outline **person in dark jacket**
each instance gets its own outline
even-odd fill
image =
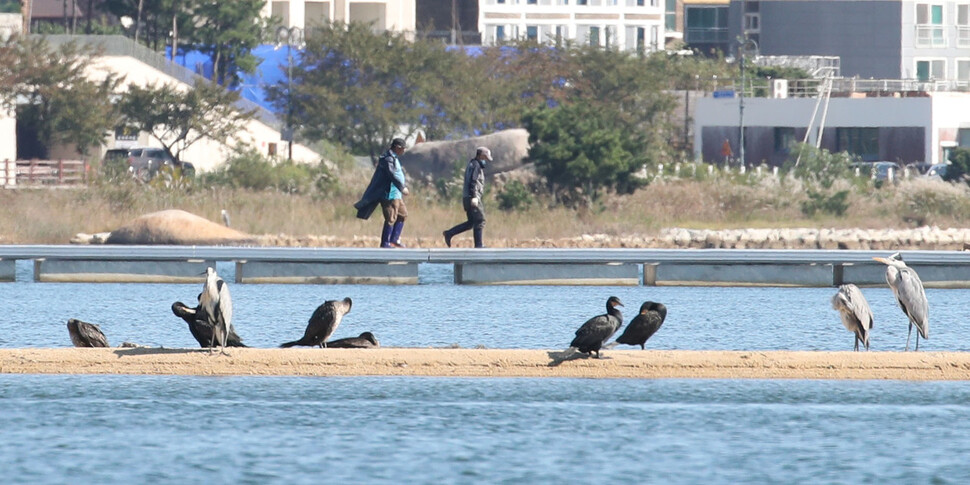
[[[384,248],[399,247],[404,247],[400,239],[407,213],[403,197],[409,194],[402,165],[399,158],[405,151],[405,140],[396,137],[392,142],[390,148],[379,159],[370,183],[359,201],[353,205],[357,210],[357,217],[367,220],[379,204],[381,206],[385,222],[382,231],[380,247]]]
[[[476,156],[469,161],[465,171],[462,204],[467,216],[467,220],[443,232],[444,239],[447,246],[451,248],[451,241],[453,237],[470,229],[473,230],[474,247],[483,248],[483,230],[486,222],[482,198],[483,194],[485,177],[484,172],[487,162],[492,161],[491,151],[485,147],[479,147],[476,151]]]

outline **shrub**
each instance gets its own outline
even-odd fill
[[[496,196],[499,209],[506,211],[512,211],[526,209],[530,207],[534,202],[534,197],[528,188],[521,181],[513,180],[504,185],[504,187],[500,190]]]
[[[254,149],[247,149],[238,153],[227,161],[226,165],[220,170],[205,176],[204,180],[206,185],[218,185],[225,184],[234,187],[256,190],[276,190],[287,193],[307,194],[313,192],[327,192],[333,189],[336,183],[323,163],[316,165],[299,164],[292,161],[276,160],[264,156]]]

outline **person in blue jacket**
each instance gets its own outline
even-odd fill
[[[385,248],[399,248],[404,247],[400,239],[407,213],[403,197],[409,194],[403,169],[399,157],[404,154],[406,147],[405,140],[396,137],[392,142],[390,148],[379,159],[374,173],[368,186],[361,198],[354,206],[357,210],[357,217],[367,220],[379,204],[381,207],[385,222],[382,231],[380,247]]]

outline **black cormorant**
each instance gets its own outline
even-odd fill
[[[629,345],[640,345],[641,349],[645,349],[645,342],[660,328],[664,321],[667,313],[666,308],[663,304],[650,301],[646,301],[641,305],[639,314],[630,322],[621,336],[616,339],[617,343]]]
[[[183,319],[188,325],[190,331],[202,348],[209,348],[213,339],[212,334],[212,328],[205,323],[198,320],[197,315],[198,308],[191,308],[179,301],[172,303],[172,310],[175,315]],[[249,347],[242,343],[242,339],[236,333],[233,326],[229,326],[229,334],[226,343],[227,347]]]
[[[104,334],[97,325],[78,320],[73,318],[68,320],[67,326],[71,340],[75,347],[110,347]]]
[[[352,337],[335,340],[326,343],[327,348],[375,348],[380,346],[378,341],[374,335],[370,332],[363,332],[357,337]]]
[[[595,352],[598,359],[600,355],[600,350],[605,342],[609,340],[622,324],[622,313],[615,307],[623,305],[617,297],[611,295],[606,303],[606,314],[593,317],[583,324],[576,332],[576,336],[569,346],[574,347],[580,352],[588,354]]]
[[[320,305],[314,312],[310,318],[303,337],[299,340],[280,344],[284,348],[295,346],[314,346],[327,347],[327,341],[339,325],[343,316],[351,310],[352,304],[352,300],[348,297],[341,301],[335,300],[329,300]]]

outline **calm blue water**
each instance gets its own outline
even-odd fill
[[[3,483],[557,483],[578,481],[650,483],[965,483],[970,471],[965,455],[970,446],[970,382],[552,379],[348,378],[0,375],[0,473]],[[238,331],[251,346],[270,347],[301,336],[309,315],[321,301],[349,296],[356,302],[334,337],[373,331],[385,346],[414,347],[564,348],[584,319],[603,312],[606,298],[614,294],[626,303],[627,322],[647,298],[667,304],[668,320],[647,346],[658,349],[734,349],[849,350],[853,341],[828,303],[834,288],[473,287],[452,285],[450,267],[422,267],[420,286],[231,285]],[[126,340],[154,346],[196,347],[184,323],[169,311],[172,300],[193,301],[202,285],[31,283],[28,277],[0,286],[0,347],[69,347],[66,320],[73,317],[100,324],[114,346]],[[968,350],[967,290],[929,290],[931,333],[924,350]],[[871,344],[874,350],[902,350],[907,323],[887,288],[865,289],[876,318]]]
[[[242,377],[224,378],[146,376],[0,376],[0,468],[7,483],[597,483],[965,483],[970,471],[965,452],[970,448],[970,384],[949,382],[646,380]]]
[[[638,287],[453,286],[450,265],[422,267],[421,285],[402,286],[354,285],[254,285],[230,284],[234,308],[234,324],[241,337],[251,346],[270,347],[301,337],[312,311],[325,300],[352,297],[354,304],[333,337],[356,336],[365,331],[373,332],[385,347],[464,347],[557,349],[567,347],[576,329],[588,318],[604,312],[606,298],[616,294],[624,303],[625,322],[631,320],[644,300],[662,301],[668,308],[667,322],[647,344],[654,349],[762,350],[852,350],[854,336],[843,328],[830,300],[835,288]],[[71,347],[65,323],[70,317],[99,324],[113,346],[128,341],[150,346],[197,347],[184,322],[170,312],[171,303],[177,300],[194,305],[202,284],[112,284],[32,283],[27,277],[15,283],[0,283],[0,347]],[[930,306],[930,340],[921,343],[921,351],[970,351],[970,321],[965,303],[970,300],[970,290],[930,289],[926,291]],[[887,287],[862,289],[876,316],[870,344],[873,350],[903,350],[909,323]]]

